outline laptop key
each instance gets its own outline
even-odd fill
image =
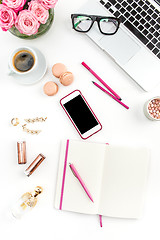
[[[110,7],[109,11],[113,14],[114,12]]]
[[[142,31],[143,35],[145,35],[146,36],[149,32],[145,29],[144,31],[143,29],[143,33]]]
[[[147,46],[151,51],[154,47],[154,46],[150,41],[149,45],[148,43]]]
[[[127,7],[125,6],[129,5],[125,2],[123,2],[122,5],[123,7]]]
[[[158,16],[158,15],[154,13],[152,16],[152,18],[156,19]]]
[[[127,1],[130,5],[133,1],[134,0],[127,0]]]
[[[153,38],[152,41],[153,44],[155,44],[159,41],[155,38]]]
[[[122,14],[120,17],[122,23],[124,23],[124,22],[126,19]]]
[[[140,13],[142,10],[142,8],[138,7],[137,7],[136,11],[138,11]]]
[[[108,10],[111,6],[111,4],[109,2],[104,5],[104,8],[105,6]]]
[[[147,11],[149,15],[150,15],[154,12],[150,9]]]
[[[135,17],[138,21],[141,17],[138,13]]]
[[[159,41],[156,45],[158,49],[159,48],[160,50],[160,43]]]
[[[145,44],[146,44],[150,41],[138,30],[128,21],[127,21],[123,24],[139,39],[139,40]]]
[[[147,36],[147,37],[150,41],[153,37],[154,36],[149,33]]]
[[[109,2],[111,2],[114,6],[116,3],[116,1],[114,0],[109,0]]]
[[[106,3],[102,0],[100,0],[100,3],[103,5]]]
[[[139,24],[138,20],[137,22],[136,20],[133,24],[137,27]]]
[[[147,21],[151,20],[151,18],[148,14],[145,18]]]
[[[155,31],[153,35],[157,38],[159,35],[159,34],[156,30],[156,33]]]
[[[127,12],[123,15],[127,18],[129,18],[130,15],[129,12]]]
[[[151,20],[150,23],[152,26],[156,23],[154,20]]]
[[[152,34],[155,30],[152,26],[149,30]]]
[[[126,9],[130,12],[132,9],[131,5],[130,7],[129,5]]]
[[[118,9],[122,8],[120,7],[122,6],[118,3],[114,6]]]
[[[114,14],[115,17],[119,17],[120,14],[117,10]]]
[[[145,4],[143,7],[144,10],[147,10],[148,8],[149,7]]]
[[[141,24],[144,25],[146,21],[142,18],[140,21]]]
[[[160,60],[160,52],[157,56]]]
[[[120,10],[121,13],[123,14],[125,11],[126,10],[122,7]]]
[[[156,21],[160,24],[160,16]]]
[[[149,1],[146,1],[146,3],[147,5],[151,5]]]
[[[129,19],[130,22],[133,22],[135,19],[131,16]]]
[[[153,52],[155,55],[160,51],[156,48],[154,48],[153,51]]]
[[[160,29],[160,25],[157,24],[153,27],[157,30],[159,30]]]
[[[143,1],[139,1],[138,4],[141,6],[143,6],[144,2],[143,4]]]

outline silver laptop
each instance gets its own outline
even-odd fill
[[[96,23],[95,23],[90,31],[86,33],[101,49],[111,56],[112,59],[133,79],[146,91],[153,89],[160,81],[160,0],[114,0],[90,0],[80,9],[78,13],[82,13],[94,15],[107,16],[112,16],[117,17],[121,19],[120,27],[116,33],[116,34],[109,36],[104,35],[100,33]]]

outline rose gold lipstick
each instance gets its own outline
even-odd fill
[[[43,161],[46,157],[42,154],[39,154],[36,158],[29,166],[25,171],[24,173],[29,177],[38,167]]]
[[[18,164],[26,164],[27,160],[26,159],[26,142],[24,141],[18,141],[17,144],[18,158]]]

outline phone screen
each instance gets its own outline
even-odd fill
[[[84,134],[86,132],[99,124],[98,122],[85,102],[81,96],[82,95],[79,95],[69,101],[63,105],[70,116],[79,130],[81,134]]]

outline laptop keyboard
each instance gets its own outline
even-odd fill
[[[140,41],[160,59],[160,13],[149,1],[145,0],[136,0],[138,1],[130,0],[99,0],[100,4],[110,12],[116,17],[120,18],[125,27],[135,35]]]

